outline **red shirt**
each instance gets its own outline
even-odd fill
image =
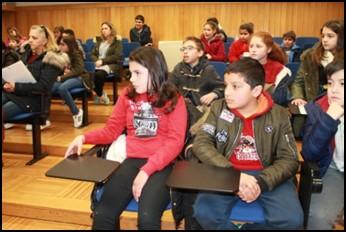
[[[146,94],[142,94],[136,97],[136,102],[133,101],[123,94],[118,99],[113,111],[104,128],[85,133],[85,143],[92,144],[109,144],[116,140],[126,127],[127,132],[126,141],[126,149],[127,157],[132,158],[148,158],[147,163],[140,168],[150,176],[155,172],[161,170],[171,163],[180,153],[183,147],[184,143],[187,124],[187,113],[184,98],[180,95],[175,108],[172,112],[165,114],[161,108],[151,108]],[[142,133],[150,136],[138,137]],[[148,106],[152,111],[147,113]]]
[[[265,83],[270,84],[275,83],[276,78],[277,76],[281,71],[284,67],[284,65],[277,61],[273,60],[272,60],[268,58],[267,61],[267,63],[263,65],[263,67],[265,70]]]
[[[273,106],[273,102],[271,98],[268,94],[264,92],[259,98],[258,103],[259,103],[257,107],[256,112],[251,116],[246,118],[235,109],[230,110],[243,121],[243,129],[240,136],[239,142],[233,151],[230,157],[230,161],[234,168],[242,171],[253,170],[262,170],[263,168],[256,146],[256,142],[255,138],[254,129],[253,127],[255,118],[264,114],[270,110]]]
[[[229,49],[228,58],[230,63],[234,62],[240,59],[243,53],[245,52],[249,52],[249,45],[247,41],[244,41],[240,39],[236,40],[238,41],[233,42],[230,48]]]
[[[214,61],[220,61],[224,62],[226,61],[226,57],[225,52],[224,43],[221,39],[219,35],[217,35],[209,41],[205,38],[203,34],[201,36],[201,41],[203,44],[205,54],[210,54],[212,58],[209,60]]]

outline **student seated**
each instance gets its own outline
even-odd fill
[[[203,32],[200,38],[203,44],[204,51],[207,58],[211,61],[219,61],[224,62],[226,61],[226,57],[225,52],[224,43],[220,34],[218,26],[215,22],[211,21],[207,21],[204,25],[203,28]]]
[[[307,117],[304,130],[302,152],[305,160],[312,160],[317,162],[323,182],[323,188],[322,193],[312,195],[310,206],[310,211],[307,230],[327,230],[332,229],[331,223],[336,219],[339,212],[343,209],[344,203],[344,60],[336,60],[326,66],[325,70],[328,82],[327,94],[319,98],[314,102],[310,102],[304,106],[307,113]]]
[[[131,84],[118,99],[113,111],[104,128],[97,129],[76,137],[66,151],[65,157],[75,153],[81,154],[82,144],[110,144],[114,141],[126,130],[126,158],[117,170],[112,174],[104,185],[104,191],[99,203],[95,206],[92,229],[97,230],[103,229],[114,230],[119,221],[119,217],[133,198],[137,201],[139,206],[138,217],[138,229],[161,230],[161,217],[170,200],[170,193],[166,181],[172,170],[173,163],[183,148],[187,121],[187,114],[184,100],[174,85],[167,81],[168,75],[168,69],[163,55],[160,50],[150,47],[140,47],[130,54],[129,68],[132,75],[130,80]]]
[[[224,84],[213,67],[204,55],[203,46],[200,39],[191,36],[186,38],[181,49],[183,60],[175,66],[170,79],[178,88],[186,100],[189,115],[190,133],[188,134],[187,143],[192,143],[193,138],[205,117],[202,117],[203,113],[207,115],[209,107],[213,101],[224,97]],[[188,191],[175,191],[174,194],[180,193],[181,205],[173,208],[173,214],[181,212],[185,215],[174,217],[177,218],[184,218],[184,225],[186,230],[197,229],[201,228],[192,216],[192,205],[194,202],[196,194]],[[176,224],[180,224],[180,219],[176,219]],[[174,210],[178,207],[183,210],[176,211]],[[175,201],[174,197],[177,196],[172,194],[173,201]]]
[[[251,37],[254,32],[254,24],[252,23],[245,23],[240,25],[239,30],[239,39],[233,42],[230,48],[229,47],[228,59],[230,63],[234,62],[238,60],[244,56],[244,57],[248,57],[249,55],[249,44]]]
[[[248,204],[256,200],[264,208],[265,224],[247,224],[242,227],[246,229],[299,229],[303,227],[303,212],[293,180],[298,169],[299,164],[295,141],[293,135],[287,110],[275,104],[269,94],[263,91],[265,75],[262,65],[257,61],[250,58],[244,58],[231,64],[225,72],[225,99],[218,100],[212,106],[209,116],[194,140],[193,152],[201,162],[220,167],[232,167],[241,171],[238,194],[227,194],[211,192],[198,193],[194,207],[194,216],[203,228],[212,230],[219,229],[238,229],[229,219],[233,205],[240,199]]]
[[[29,42],[30,48],[23,54],[22,59],[23,63],[27,65],[28,69],[36,80],[36,83],[13,83],[7,82],[3,83],[2,102],[3,117],[4,121],[24,112],[41,112],[41,96],[34,92],[50,93],[53,85],[57,77],[62,71],[65,66],[69,63],[69,59],[66,53],[60,52],[57,45],[54,40],[53,34],[46,26],[34,25],[30,27]],[[46,104],[49,104],[50,98],[46,98]]]
[[[138,42],[142,45],[140,46],[152,46],[153,40],[152,42],[151,33],[150,27],[146,24],[144,24],[145,21],[144,16],[140,15],[137,15],[135,18],[135,27],[133,27],[130,31],[130,41],[133,42]]]
[[[288,63],[299,62],[300,60],[301,48],[295,43],[296,39],[296,35],[294,31],[289,31],[285,33],[284,32],[282,39],[283,37],[283,41],[281,45],[280,46],[282,49],[286,54],[288,58]]]
[[[65,102],[69,108],[72,114],[72,118],[74,123],[74,127],[78,128],[82,125],[83,121],[83,113],[84,113],[82,109],[78,109],[71,95],[70,90],[76,88],[85,88],[91,91],[92,87],[92,81],[90,78],[89,73],[85,71],[82,53],[79,49],[74,36],[63,36],[60,42],[59,46],[61,51],[65,52],[69,56],[70,60],[70,64],[64,68],[64,73],[58,76],[53,86],[52,90],[53,94],[59,94],[60,96]]]
[[[265,72],[265,80],[264,91],[268,91],[272,96],[275,103],[283,106],[287,106],[290,98],[290,94],[289,87],[293,81],[293,77],[290,70],[284,65],[287,63],[287,58],[283,52],[278,45],[274,43],[272,36],[267,32],[257,32],[251,37],[249,50],[251,58],[258,60],[264,68]]]

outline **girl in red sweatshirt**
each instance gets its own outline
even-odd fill
[[[112,175],[104,186],[104,191],[99,203],[95,206],[92,230],[107,229],[113,230],[119,222],[119,216],[133,198],[139,203],[138,220],[138,229],[161,229],[161,215],[170,201],[169,189],[164,185],[172,169],[172,163],[181,151],[183,147],[187,123],[187,112],[183,97],[179,95],[175,86],[167,81],[168,71],[162,52],[152,47],[142,47],[131,52],[129,67],[132,75],[130,80],[132,85],[120,96],[111,115],[104,128],[98,129],[76,137],[66,152],[65,157],[75,153],[80,154],[83,143],[94,144],[111,144],[126,129],[126,158],[120,166]]]
[[[239,39],[232,43],[231,47],[229,49],[228,58],[230,63],[234,62],[238,60],[244,56],[249,56],[248,51],[249,53],[249,43],[252,33],[253,35],[254,29],[254,24],[252,23],[245,23],[239,26]]]
[[[226,57],[225,52],[224,43],[219,33],[218,25],[211,21],[209,21],[204,24],[203,29],[203,33],[201,36],[201,40],[203,44],[205,54],[209,61],[221,61],[223,62],[226,61]]]

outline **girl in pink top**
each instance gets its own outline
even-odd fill
[[[167,81],[168,71],[165,60],[161,51],[151,47],[140,47],[132,52],[130,56],[129,68],[131,73],[131,86],[119,97],[112,114],[104,127],[76,137],[67,150],[65,156],[75,153],[80,154],[83,143],[94,144],[111,144],[126,129],[126,158],[120,166],[112,175],[104,186],[104,191],[99,203],[95,206],[92,230],[107,229],[113,230],[119,222],[119,216],[133,198],[139,203],[138,220],[139,229],[161,230],[161,215],[170,201],[170,194],[165,182],[172,169],[172,164],[183,148],[187,123],[187,113],[184,100],[174,85]]]

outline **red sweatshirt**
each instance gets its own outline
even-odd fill
[[[212,58],[211,57],[210,61],[220,61],[225,62],[226,60],[225,50],[223,41],[219,35],[217,35],[214,37],[209,41],[205,38],[203,34],[201,36],[201,41],[203,44],[205,54],[210,54]]]
[[[255,170],[262,170],[263,168],[261,161],[256,148],[256,142],[254,133],[254,129],[253,127],[255,118],[260,116],[266,113],[271,109],[273,105],[273,101],[268,93],[264,92],[258,99],[258,105],[255,113],[249,117],[246,118],[235,109],[230,110],[243,121],[243,129],[240,136],[239,142],[235,149],[230,157],[230,162],[232,163],[233,167],[237,169],[242,171]]]
[[[263,65],[263,67],[265,70],[265,83],[270,84],[275,83],[276,78],[277,76],[281,71],[284,67],[284,65],[279,62],[268,58],[267,61],[267,63]]]
[[[179,154],[183,148],[187,124],[187,113],[185,103],[182,96],[179,97],[175,109],[166,115],[161,108],[152,108],[148,101],[146,93],[137,96],[135,102],[131,100],[123,93],[118,99],[111,116],[107,121],[105,127],[89,132],[85,133],[85,143],[92,144],[111,144],[123,131],[126,127],[127,132],[126,141],[126,149],[127,157],[132,158],[148,158],[147,163],[140,168],[150,176],[155,172],[161,170],[171,163]]]
[[[230,63],[234,62],[240,59],[243,53],[245,52],[249,52],[249,45],[247,41],[244,41],[240,39],[236,40],[238,41],[233,42],[230,48],[229,49],[228,58]]]

